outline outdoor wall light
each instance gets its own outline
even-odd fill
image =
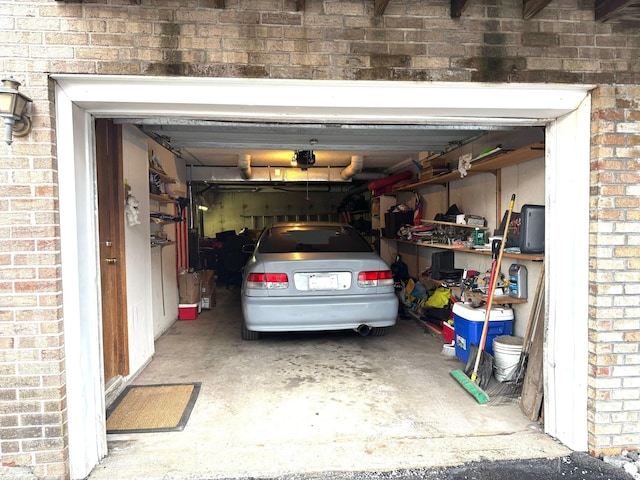
[[[25,115],[26,105],[33,100],[18,91],[20,83],[11,77],[2,79],[2,85],[0,88],[0,117],[4,117],[5,127],[5,142],[10,146],[13,141],[13,136],[25,136],[30,133],[32,125],[31,119]]]

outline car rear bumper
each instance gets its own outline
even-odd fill
[[[312,331],[354,329],[364,324],[373,327],[387,327],[395,324],[398,311],[398,299],[394,292],[375,296],[363,295],[333,297],[329,296],[297,298],[285,297],[244,297],[242,306],[245,325],[249,330],[261,332],[301,331]]]

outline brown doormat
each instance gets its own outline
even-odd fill
[[[142,433],[179,431],[183,430],[188,420],[200,390],[201,382],[182,384],[136,385],[126,387],[107,412],[107,433]]]

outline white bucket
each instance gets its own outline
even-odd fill
[[[513,380],[518,366],[522,350],[523,338],[513,336],[503,335],[494,338],[493,342],[494,364],[494,376],[498,381],[503,382]]]

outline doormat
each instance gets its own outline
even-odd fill
[[[180,431],[185,427],[200,391],[201,382],[181,384],[135,385],[126,387],[107,412],[107,433],[146,433]]]

